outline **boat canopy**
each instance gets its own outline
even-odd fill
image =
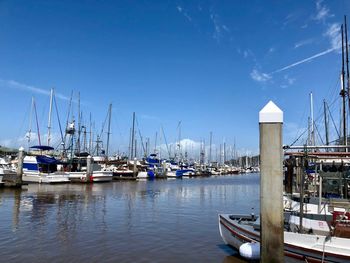
[[[60,162],[53,157],[46,156],[40,155],[42,156],[36,156],[37,163],[40,164],[44,164],[48,165],[53,164],[57,164]]]
[[[37,145],[39,146],[32,146],[29,148],[35,149],[47,151],[50,150],[54,150],[54,148],[49,146],[41,145]]]

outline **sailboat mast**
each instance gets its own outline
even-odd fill
[[[108,125],[107,140],[106,155],[108,159],[109,153],[109,147],[110,131],[111,118],[112,108],[112,104],[110,104],[109,107],[109,120]]]
[[[51,119],[52,111],[53,95],[53,89],[51,89],[50,96],[49,114],[48,119],[48,130],[47,141],[47,145],[50,146],[51,136]]]
[[[133,159],[134,155],[134,151],[133,153],[134,149],[135,137],[135,112],[133,112],[133,118],[132,127],[131,142],[131,159]],[[135,156],[136,158],[136,153]]]
[[[80,148],[80,144],[81,128],[81,114],[80,109],[81,111],[80,106],[80,91],[78,94],[78,133],[77,148],[79,154],[81,150]]]
[[[346,99],[345,80],[344,59],[344,35],[343,24],[341,27],[342,49],[342,64],[341,83],[341,90],[340,94],[342,97],[342,113],[343,135],[343,141],[345,146],[347,146],[347,137],[346,128],[347,130],[346,123]],[[346,147],[345,149],[346,153],[348,151]]]
[[[31,139],[32,123],[32,119],[34,104],[34,97],[32,97],[31,104],[31,110],[30,115],[29,126],[27,138],[28,142],[28,147],[29,149],[29,144]]]
[[[325,133],[326,145],[329,145],[329,141],[328,126],[328,121],[326,107],[326,100],[324,100],[324,119],[325,129]],[[328,149],[327,150],[328,152]]]
[[[348,49],[348,44],[347,27],[347,21],[346,16],[344,16],[345,32],[345,40],[346,62],[347,78],[347,88],[348,102],[348,106],[350,110],[350,95],[349,97],[350,92],[350,88],[349,73],[349,66]]]
[[[90,129],[89,134],[89,153],[91,156],[92,144],[92,126],[91,117],[91,113],[90,111],[89,120],[89,131]]]
[[[316,145],[315,144],[315,140],[314,125],[314,118],[313,101],[313,95],[311,91],[310,96],[310,108],[311,122],[311,126],[310,124],[311,131],[310,129],[311,134],[310,134],[311,136],[310,141],[312,146]]]
[[[349,55],[348,38],[348,30],[346,22],[346,16],[344,16],[345,32],[345,47],[346,55],[346,78],[347,88],[348,102],[349,112],[350,110],[350,96],[349,98],[350,90],[349,73]],[[346,137],[346,146],[347,144],[347,135]],[[346,150],[347,151],[348,151],[347,147]]]
[[[209,156],[208,160],[209,166],[211,164],[212,152],[212,132],[210,132],[210,139],[209,152]]]
[[[36,118],[36,123],[38,135],[38,140],[40,147],[41,145],[40,132],[38,120],[37,114],[36,105],[35,101],[33,100],[34,109]]]

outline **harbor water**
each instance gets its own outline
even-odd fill
[[[218,231],[218,213],[259,213],[259,174],[254,174],[232,175],[203,178],[145,181],[115,181],[111,183],[45,185],[31,184],[20,190],[4,188],[0,190],[0,262],[166,262],[244,262],[236,256],[237,252],[224,244]]]

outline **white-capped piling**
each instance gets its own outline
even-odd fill
[[[92,167],[93,163],[93,159],[92,156],[89,155],[87,158],[87,162],[86,177],[86,182],[90,182],[92,181],[93,171]]]
[[[260,149],[260,167],[261,171],[260,182],[260,196],[261,230],[261,262],[265,263],[284,262],[284,255],[283,202],[283,168],[282,164],[283,160],[282,143],[283,112],[271,101],[259,112]]]

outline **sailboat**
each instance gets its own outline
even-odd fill
[[[48,132],[47,145],[41,145],[40,133],[37,116],[36,106],[34,98],[32,100],[32,109],[35,113],[39,144],[28,148],[33,151],[28,155],[24,157],[23,162],[23,168],[22,181],[29,183],[65,183],[69,182],[68,175],[65,171],[60,171],[61,166],[57,166],[61,163],[52,154],[48,154],[54,150],[54,148],[50,146],[51,134],[51,117],[54,92],[51,88],[50,101],[50,106],[48,122]],[[28,142],[30,142],[30,133],[31,129],[30,127],[28,138]]]

